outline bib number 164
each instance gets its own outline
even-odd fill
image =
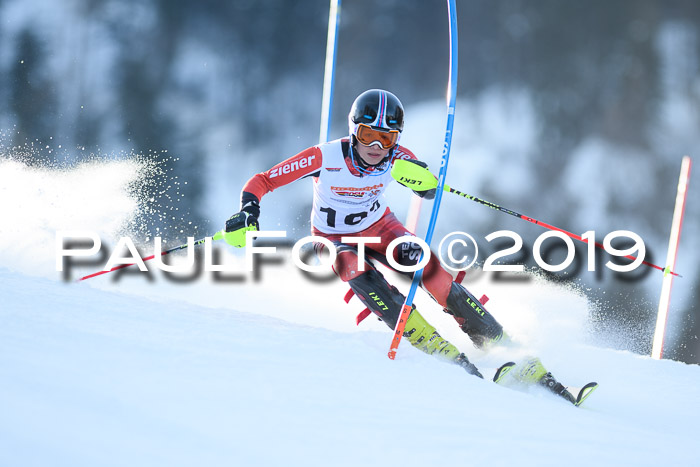
[[[378,200],[375,200],[369,210],[360,212],[347,214],[343,219],[343,225],[347,225],[350,226],[359,224],[364,219],[368,216],[370,212],[374,212],[380,208],[380,204]],[[326,214],[326,222],[329,227],[334,228],[336,227],[337,215],[337,211],[330,207],[323,207],[318,210]]]

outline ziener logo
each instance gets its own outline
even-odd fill
[[[270,174],[270,178],[274,178],[280,175],[287,174],[295,171],[301,168],[305,168],[311,166],[311,161],[317,156],[313,155],[306,157],[300,159],[300,160],[285,164],[285,165],[271,169]]]

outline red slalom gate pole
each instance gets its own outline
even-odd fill
[[[675,267],[682,229],[692,161],[689,156],[685,156],[682,161],[672,222],[667,255],[667,262],[669,269]],[[672,283],[673,277],[668,275],[664,275],[657,314],[657,318],[654,336],[652,346],[652,358],[660,360],[663,356],[664,341],[667,321],[670,308]]]

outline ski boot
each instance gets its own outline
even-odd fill
[[[520,364],[514,373],[516,380],[526,384],[536,384],[545,388],[551,392],[561,397],[577,406],[577,400],[567,389],[567,388],[556,380],[551,373],[546,370],[538,357],[529,357],[521,366]]]
[[[460,353],[455,360],[455,363],[463,368],[470,374],[478,377],[483,379],[483,375],[479,371],[476,366],[469,361],[467,357],[464,353]]]
[[[556,394],[575,405],[578,405],[575,397],[569,392],[567,388],[560,383],[552,376],[551,372],[547,372],[538,382],[538,384],[545,387],[550,391]]]
[[[396,326],[405,298],[394,286],[389,285],[381,274],[373,268],[352,279],[348,282],[355,295],[362,301],[369,310],[375,314],[393,330]],[[403,335],[412,345],[426,354],[435,355],[462,367],[470,374],[483,378],[476,367],[452,344],[447,340],[441,337],[434,327],[427,322],[418,312],[414,306],[407,320]]]
[[[460,284],[452,282],[451,289],[446,301],[447,306],[444,311],[454,316],[460,327],[471,339],[475,347],[484,350],[490,346],[500,341],[504,338],[503,328],[487,310],[483,307],[479,301]]]
[[[464,353],[460,353],[458,349],[446,339],[442,338],[435,328],[431,325],[419,314],[414,306],[407,321],[403,336],[416,348],[430,355],[436,355],[454,363],[463,368],[470,374],[483,379],[483,377],[474,364],[472,364]]]

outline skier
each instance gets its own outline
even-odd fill
[[[312,178],[314,191],[311,219],[313,235],[326,238],[335,245],[337,254],[333,267],[335,274],[348,285],[365,306],[393,330],[398,320],[405,297],[393,286],[389,284],[368,258],[364,262],[364,269],[360,267],[357,245],[346,238],[365,237],[379,237],[381,242],[365,244],[366,255],[390,267],[386,257],[387,245],[399,236],[408,238],[395,249],[393,258],[399,265],[410,266],[418,263],[421,252],[419,245],[409,241],[415,235],[406,229],[386,205],[384,191],[393,179],[389,171],[396,159],[405,159],[427,169],[427,164],[418,160],[412,152],[398,143],[404,126],[404,109],[397,96],[385,90],[371,89],[360,94],[353,103],[348,116],[349,136],[308,148],[269,169],[250,178],[242,189],[240,210],[226,222],[227,241],[237,246],[245,246],[245,231],[259,229],[260,200],[266,193],[303,178]],[[453,281],[452,275],[443,269],[433,253],[424,270],[421,286],[450,314],[478,348],[484,348],[503,339],[503,327],[463,285]],[[477,368],[453,345],[443,338],[419,313],[414,306],[406,324],[404,335],[412,345],[427,353],[443,357],[459,365],[471,374],[482,377]],[[432,200],[434,190],[414,193]],[[315,245],[318,252],[323,248],[320,243]]]

